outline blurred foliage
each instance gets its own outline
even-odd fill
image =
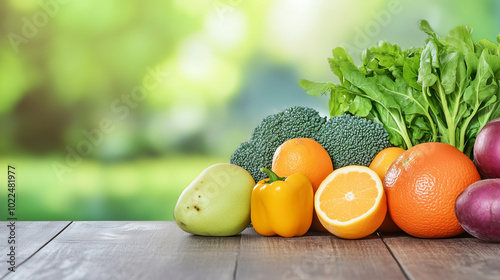
[[[334,46],[350,46],[358,52],[382,38],[409,47],[426,36],[417,30],[416,20],[426,18],[440,34],[459,24],[473,25],[476,39],[484,37],[494,41],[498,33],[500,4],[493,0],[475,2],[446,0],[440,1],[379,0],[373,1],[314,1],[276,0],[270,1],[212,0],[183,1],[55,0],[0,1],[0,112],[0,167],[10,163],[19,167],[19,218],[26,220],[170,219],[178,194],[204,169],[215,162],[226,161],[239,143],[248,139],[253,128],[264,116],[293,105],[312,106],[326,116],[327,98],[309,98],[296,83],[299,78],[318,80],[331,78],[326,60]],[[53,167],[54,161],[66,165],[68,149],[76,149],[90,139],[83,133],[99,130],[104,119],[113,127],[78,163],[60,179]],[[391,5],[398,5],[398,13],[389,12]],[[135,94],[140,94],[140,100],[130,99]]]
[[[0,172],[1,178],[7,178],[7,165],[12,164],[16,169],[17,180],[16,195],[17,200],[16,215],[20,220],[87,220],[91,219],[104,220],[173,220],[173,208],[182,190],[207,167],[216,163],[228,161],[224,158],[191,156],[156,159],[145,159],[132,162],[125,162],[108,164],[95,161],[87,161],[83,163],[65,180],[59,182],[50,165],[46,163],[58,159],[54,158],[37,159],[26,157],[9,158],[0,160],[0,166],[4,166]],[[0,197],[7,197],[7,189],[3,187],[0,191]]]

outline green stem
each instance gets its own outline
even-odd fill
[[[424,108],[420,103],[416,102],[416,99],[415,101],[421,108],[425,113],[425,115],[429,121],[432,131],[433,134],[431,142],[435,142],[437,138],[437,132],[436,125],[433,120],[430,114],[429,113],[428,109]],[[430,107],[430,104],[429,105]]]
[[[438,119],[439,115],[437,111],[432,104],[433,103],[430,103],[427,97],[427,93],[429,89],[430,88],[428,88],[424,86],[422,86],[422,93],[424,97],[424,99],[427,103],[427,105],[428,103],[431,110]]]
[[[406,130],[406,125],[403,120],[403,123],[401,124],[398,122],[397,121],[398,127],[404,132],[401,135],[406,143],[407,149],[411,148],[413,145],[408,135],[407,128]]]
[[[461,151],[463,152],[465,148],[465,135],[467,128],[469,124],[472,119],[476,114],[479,108],[479,106],[476,102],[476,106],[475,106],[473,111],[469,117],[464,121],[463,126],[460,132],[460,142],[458,147],[457,148]]]
[[[453,111],[453,115],[452,117],[455,121],[457,118],[457,116],[459,109],[460,102],[459,101],[461,98],[462,94],[459,94],[455,101],[455,105]]]
[[[437,139],[437,132],[436,125],[432,119],[432,118],[427,110],[425,110],[425,114],[428,119],[429,120],[432,131],[432,135],[433,134],[431,142],[435,142]]]
[[[459,94],[454,102],[455,102],[455,106],[454,106],[452,118],[456,123],[458,127],[459,122],[457,119],[457,117],[459,110],[460,101],[462,97],[463,92],[460,88]],[[462,152],[465,147],[461,148],[463,146],[459,135],[456,136],[458,142],[457,145],[458,147]],[[461,130],[460,133],[461,135]],[[455,133],[457,133],[456,131]]]
[[[433,133],[432,140],[432,142],[435,142],[437,139],[438,132],[437,131],[436,125],[438,125],[433,122],[432,118],[429,113],[428,110],[424,109],[423,109],[426,113],[426,115],[428,118],[431,124],[431,128]],[[426,88],[425,86],[422,86],[422,92],[424,99],[428,105],[432,112],[436,118],[436,120],[438,120],[438,116],[439,117],[435,109],[432,104],[428,101],[427,97]]]
[[[469,116],[464,122],[460,132],[459,147],[457,147],[459,150],[463,152],[465,148],[465,134],[469,124],[472,119],[475,116],[479,109],[480,105],[478,94],[476,94],[476,100],[473,112],[469,115]],[[475,93],[479,93],[479,83],[478,83],[475,90],[477,92]]]
[[[259,169],[267,174],[268,174],[269,178],[269,182],[270,184],[276,181],[283,181],[287,178],[285,177],[281,177],[277,176],[274,172],[270,170],[265,168],[264,168]]]
[[[442,86],[439,79],[438,78],[437,83],[438,90],[440,97],[447,125],[448,131],[449,144],[453,146],[456,146],[456,137],[455,133],[456,129],[455,125],[454,120],[450,114],[448,106],[447,101],[446,95]]]

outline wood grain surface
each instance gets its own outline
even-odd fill
[[[221,237],[207,238],[185,234],[174,223],[168,222],[74,222],[71,226],[49,244],[14,274],[10,274],[6,279],[229,279],[233,278],[240,238],[239,236],[223,238]]]
[[[241,237],[240,253],[238,259],[238,267],[235,279],[404,279],[405,277],[383,243],[377,235],[372,235],[360,240],[343,240],[326,233],[314,233],[295,238],[269,237],[262,237],[253,230],[247,230]]]
[[[487,243],[466,235],[448,239],[417,239],[404,234],[374,234],[360,240],[343,240],[326,233],[310,233],[298,238],[262,237],[249,227],[239,235],[230,237],[205,237],[191,235],[180,230],[174,222],[124,222],[109,221],[105,222],[74,222],[65,228],[66,222],[22,222],[17,232],[25,247],[19,250],[20,258],[27,259],[14,273],[7,273],[3,279],[291,279],[500,279],[500,243]],[[7,246],[4,241],[1,248],[3,256]],[[4,271],[0,275],[4,275],[7,266],[1,264]],[[7,231],[1,230],[2,236]]]
[[[10,252],[10,246],[15,245],[16,265],[17,267],[21,266],[24,262],[39,250],[47,243],[70,224],[70,222],[15,222],[15,244],[8,244],[7,240],[10,234],[9,222],[0,222],[0,272],[0,279],[10,273],[7,269],[9,265],[7,262],[7,256]]]
[[[410,279],[434,279],[438,280],[447,279],[462,279],[466,280],[475,279],[500,279],[500,243],[493,243],[482,241],[465,234],[454,238],[442,239],[424,239],[416,238],[405,235],[391,235],[387,234],[382,236],[383,240],[390,249],[392,253]]]

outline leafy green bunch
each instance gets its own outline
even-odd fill
[[[329,82],[314,82],[300,79],[299,83],[310,95],[317,96],[324,94],[329,95],[329,108],[331,116],[341,115],[346,112],[367,118],[384,126],[389,134],[389,139],[392,144],[406,149],[423,142],[443,142],[454,146],[471,157],[472,149],[477,133],[489,121],[500,116],[500,46],[486,39],[481,39],[474,43],[471,36],[473,29],[469,26],[458,26],[451,30],[446,37],[439,37],[432,29],[427,21],[422,20],[419,24],[422,31],[429,35],[424,46],[402,50],[398,45],[382,41],[376,46],[364,50],[361,56],[362,66],[356,67],[346,49],[336,47],[333,51],[333,58],[328,58],[332,72],[340,79],[340,84]],[[496,40],[500,43],[500,34]]]

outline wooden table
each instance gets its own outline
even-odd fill
[[[0,239],[1,267],[0,276],[4,279],[427,279],[500,279],[500,243],[489,243],[464,235],[455,238],[430,240],[414,238],[404,234],[375,234],[360,240],[343,240],[328,234],[310,234],[298,238],[262,237],[251,228],[247,228],[241,235],[230,237],[206,237],[190,235],[179,229],[174,222],[16,222],[16,272],[7,271],[6,255],[8,251],[7,238],[9,233],[6,222],[1,222]]]

